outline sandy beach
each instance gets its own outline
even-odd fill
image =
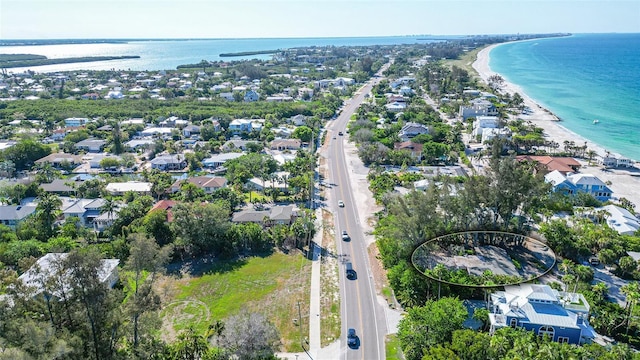
[[[519,93],[524,100],[525,105],[531,109],[531,113],[527,115],[517,115],[521,119],[529,121],[543,129],[547,138],[560,144],[561,150],[565,141],[572,141],[579,146],[586,144],[589,150],[594,150],[598,155],[594,161],[594,165],[588,166],[586,161],[580,161],[583,165],[580,171],[589,174],[593,174],[605,182],[610,182],[609,187],[614,191],[613,198],[626,198],[636,205],[636,211],[640,210],[640,173],[638,165],[630,171],[622,170],[606,170],[601,166],[595,165],[595,161],[606,155],[607,150],[601,146],[565,128],[556,116],[548,110],[542,107],[531,98],[518,86],[505,80],[500,91],[504,93]],[[489,68],[489,55],[492,49],[501,44],[494,44],[483,49],[478,53],[476,61],[472,65],[482,79],[486,82],[489,77],[496,74]],[[621,159],[621,155],[611,152],[609,153]]]

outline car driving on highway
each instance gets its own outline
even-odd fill
[[[357,346],[357,337],[356,332],[354,328],[349,328],[347,334],[347,343],[349,347],[354,348]]]

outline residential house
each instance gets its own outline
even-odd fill
[[[13,229],[14,229],[23,221],[35,213],[36,209],[36,206],[8,205],[0,205],[0,224],[5,225]]]
[[[153,207],[149,210],[149,214],[150,213],[154,211],[162,210],[166,211],[167,215],[167,222],[172,222],[173,220],[173,216],[172,209],[177,203],[176,201],[170,200],[161,200],[157,202],[156,202]]]
[[[131,181],[127,182],[110,183],[106,185],[106,191],[115,196],[120,196],[125,194],[128,192],[132,192],[137,193],[143,195],[151,195],[152,183],[148,182]]]
[[[86,124],[91,121],[87,118],[82,118],[70,117],[72,118],[68,118],[64,119],[65,127],[77,127],[86,125]]]
[[[614,156],[608,155],[610,156],[604,156],[600,162],[603,166],[615,168],[616,167],[621,167],[625,168],[634,167],[634,163],[632,160],[625,158],[618,158]]]
[[[296,150],[300,149],[301,145],[301,140],[299,139],[275,139],[271,142],[270,147],[270,149],[283,151],[284,150]]]
[[[234,139],[230,139],[222,145],[221,150],[226,152],[229,151],[234,151],[239,150],[246,151],[247,148],[247,144],[252,143],[257,143],[257,141],[248,140]]]
[[[249,189],[253,189],[257,191],[263,191],[266,189],[274,189],[278,190],[283,193],[288,193],[288,185],[286,180],[290,174],[287,172],[275,172],[273,179],[264,180],[261,178],[256,177],[249,179],[245,185],[245,187]]]
[[[70,285],[65,281],[62,289],[58,288],[50,289],[48,285],[54,277],[69,277],[69,271],[59,268],[63,261],[68,257],[68,253],[48,253],[42,257],[28,270],[18,277],[18,280],[31,289],[34,297],[44,293],[45,296],[52,296],[59,299],[63,298],[62,291],[68,289]],[[105,284],[108,288],[112,288],[117,282],[119,278],[118,271],[119,259],[102,259],[97,273],[100,283]]]
[[[385,107],[388,111],[393,112],[400,112],[405,110],[407,106],[406,107],[406,103],[402,102],[397,102],[397,101],[385,105]]]
[[[72,198],[67,198],[69,201],[63,201],[63,208],[61,209],[65,220],[74,216],[79,218],[82,226],[93,226],[94,220],[102,214],[102,207],[106,204],[106,200],[100,198],[96,199],[86,199],[82,198],[78,199]],[[114,214],[110,214],[113,219],[118,218]]]
[[[103,212],[101,213],[92,220],[93,230],[97,232],[101,232],[109,228],[118,218],[118,214],[123,207],[116,207],[113,211]]]
[[[429,131],[426,125],[416,123],[412,122],[407,122],[401,129],[398,135],[402,141],[407,141],[413,138],[418,135],[423,134],[428,134]]]
[[[623,235],[632,235],[636,233],[640,230],[640,218],[624,208],[614,205],[607,205],[603,207],[594,209],[596,212],[601,210],[605,211],[608,215],[606,218],[607,225],[612,229]]]
[[[405,142],[394,143],[394,149],[397,150],[405,150],[410,152],[413,159],[417,161],[421,161],[422,160],[422,156],[423,144],[417,143],[415,143],[411,141],[403,141]]]
[[[522,328],[528,331],[532,331],[539,336],[547,336],[553,341],[564,343],[578,344],[590,341],[597,335],[588,322],[590,306],[582,294],[556,291],[547,285],[531,284],[519,284],[521,285],[505,286],[505,291],[497,291],[491,295],[491,309],[489,317],[491,325],[491,333],[500,328],[509,326]]]
[[[472,133],[473,137],[481,137],[484,129],[495,129],[501,127],[500,121],[499,121],[498,117],[492,116],[477,116],[475,121],[473,123],[473,128]]]
[[[481,101],[475,101],[472,105],[468,106],[460,106],[459,111],[459,116],[464,120],[475,117],[480,116],[498,116],[498,111],[494,104],[486,100]]]
[[[172,155],[166,154],[157,156],[150,161],[152,169],[157,169],[165,171],[170,171],[183,170],[187,165],[184,155],[178,154]]]
[[[267,102],[287,102],[292,101],[295,99],[293,97],[286,95],[270,95],[272,96],[267,96],[266,99]]]
[[[309,99],[312,99],[314,94],[314,90],[310,88],[306,87],[303,87],[298,89],[298,97],[304,99],[305,97]]]
[[[355,80],[353,78],[339,77],[334,80],[333,83],[336,86],[344,86],[344,87],[355,84]]]
[[[226,186],[227,185],[227,181],[225,177],[195,176],[197,177],[192,177],[182,180],[178,180],[172,185],[170,189],[171,193],[179,192],[183,184],[188,183],[193,184],[204,191],[205,193],[210,194],[217,190]]]
[[[121,121],[120,124],[121,126],[132,125],[145,125],[145,120],[141,118],[132,118],[130,119]]]
[[[106,145],[108,143],[104,140],[90,138],[92,139],[86,139],[79,142],[75,144],[75,148],[78,150],[82,150],[90,152],[101,152]]]
[[[136,151],[140,149],[150,148],[155,142],[155,140],[151,139],[136,139],[126,142],[124,145],[128,148],[134,151]]]
[[[260,96],[256,91],[252,90],[248,90],[245,94],[243,100],[244,98],[244,102],[254,102],[259,100]]]
[[[301,113],[290,118],[290,123],[291,123],[296,126],[299,126],[306,125],[306,116],[302,115]]]
[[[67,179],[55,179],[50,183],[44,183],[40,184],[40,187],[44,192],[53,193],[60,195],[70,195],[75,194],[76,188],[68,184],[74,183]],[[80,180],[79,183],[83,183]]]
[[[88,163],[91,169],[99,169],[102,167],[101,164],[104,159],[109,158],[119,161],[121,161],[121,157],[117,155],[114,155],[106,153],[91,153],[83,155],[82,159],[84,163]],[[111,171],[115,170],[115,168],[112,168]]]
[[[510,129],[508,128],[486,128],[488,129],[483,129],[481,140],[482,143],[486,143],[496,138],[508,139],[510,138],[512,134]]]
[[[140,132],[140,136],[145,137],[164,136],[169,136],[173,133],[173,128],[163,127],[149,127]]]
[[[194,135],[199,135],[200,133],[200,127],[195,125],[187,125],[187,126],[182,129],[182,130],[184,137],[190,137]]]
[[[259,224],[263,226],[270,226],[278,224],[283,225],[291,225],[297,216],[297,212],[294,207],[291,205],[284,206],[276,205],[267,210],[245,210],[234,213],[232,218],[232,222],[237,223],[249,223],[251,222]]]
[[[205,126],[207,123],[211,123],[215,132],[219,132],[223,130],[218,119],[212,117],[202,121],[202,126]]]
[[[81,96],[81,99],[86,100],[95,100],[100,99],[100,95],[97,93],[86,93]]]
[[[188,125],[188,121],[180,118],[176,116],[169,116],[171,117],[167,118],[159,123],[160,127],[176,128],[180,128],[184,127]]]
[[[293,133],[294,129],[284,126],[278,126],[280,127],[272,128],[271,130],[274,134],[276,137],[285,139],[290,138]]]
[[[573,158],[569,157],[556,157],[546,156],[524,155],[519,155],[515,157],[517,161],[533,161],[539,164],[545,168],[547,172],[551,172],[555,170],[559,171],[561,174],[566,175],[569,173],[573,173],[578,171],[581,166],[581,164]]]
[[[235,119],[230,122],[229,127],[229,131],[232,133],[237,134],[243,132],[250,132],[252,129],[252,121],[249,119]]]
[[[213,170],[221,167],[228,161],[246,155],[241,152],[230,152],[232,153],[227,153],[215,154],[208,158],[202,161],[203,167]]]
[[[232,92],[222,92],[218,95],[222,98],[228,101],[235,101],[235,100],[234,96]]]
[[[565,175],[556,170],[545,175],[545,181],[552,184],[552,190],[556,192],[561,192],[569,195],[573,195],[580,191],[590,194],[600,201],[606,201],[610,199],[612,194],[612,190],[607,185],[594,175],[577,173]]]
[[[400,94],[404,96],[410,96],[414,94],[414,92],[411,87],[406,86],[402,86],[399,91],[399,95]]]
[[[57,169],[61,169],[70,166],[74,167],[80,165],[82,162],[82,156],[78,155],[63,153],[53,153],[35,161],[35,165],[51,164],[51,166]]]

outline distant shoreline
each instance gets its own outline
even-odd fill
[[[137,54],[132,56],[101,56],[85,57],[63,58],[50,59],[46,58],[38,58],[10,61],[0,61],[0,68],[9,68],[32,67],[61,64],[86,62],[107,61],[113,60],[136,59],[141,58]]]
[[[0,47],[7,46],[34,46],[57,45],[70,45],[93,44],[125,44],[129,42],[127,40],[107,39],[35,39],[31,40],[0,40]]]
[[[227,53],[222,53],[218,55],[221,57],[234,57],[247,56],[265,54],[271,54],[276,53],[282,51],[280,50],[262,50],[258,51],[247,51],[243,52]]]

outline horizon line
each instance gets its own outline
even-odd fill
[[[480,34],[417,34],[395,35],[371,35],[349,36],[296,36],[256,37],[156,37],[132,37],[128,38],[108,37],[102,37],[54,38],[9,38],[1,39],[0,43],[4,41],[45,41],[68,40],[119,40],[123,41],[142,40],[229,40],[284,39],[324,39],[347,38],[375,38],[408,37],[476,37],[499,36],[537,35],[564,34],[579,34],[568,32],[550,32],[546,33],[502,33]],[[617,33],[619,32],[608,32],[603,34]],[[584,34],[600,34],[598,33],[581,33]],[[637,34],[635,33],[619,33],[621,34]]]

